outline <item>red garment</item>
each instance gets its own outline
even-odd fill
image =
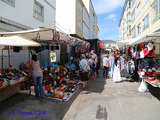
[[[139,44],[139,52],[143,51],[142,50],[143,44]]]
[[[103,45],[100,41],[100,49],[101,47],[102,49]]]
[[[145,47],[144,51],[143,49],[144,56],[148,55],[149,52],[148,47]]]
[[[144,73],[147,75],[152,75],[154,73],[152,72],[148,72],[148,71]]]
[[[149,57],[153,57],[155,54],[156,46],[154,44],[152,51],[151,49],[147,55]]]
[[[130,52],[130,47],[128,47],[127,50],[127,55],[128,55],[132,54]]]

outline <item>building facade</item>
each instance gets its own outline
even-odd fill
[[[131,38],[135,38],[141,36],[143,36],[147,34],[155,32],[159,32],[160,30],[160,0],[132,0],[130,1],[131,11]],[[122,39],[123,38],[123,34],[125,34],[125,31],[122,30],[123,26],[122,22],[124,21],[122,20],[123,16],[125,16],[124,12],[122,12],[121,18],[119,26],[119,32],[120,40],[126,40],[124,39],[126,38]],[[129,1],[129,0],[126,0],[125,4],[130,2]]]
[[[57,0],[56,3],[56,29],[59,30],[60,30],[65,33],[73,35],[74,37],[78,37],[82,39],[90,39],[97,38],[97,18],[92,4],[91,0],[71,0],[67,1],[61,0]]]
[[[90,39],[93,39],[98,38],[97,31],[98,33],[97,28],[97,21],[98,23],[97,17],[95,12],[94,7],[91,0],[83,0],[83,2],[85,5],[89,14],[89,17],[90,21],[89,19],[90,23]]]
[[[130,0],[126,0],[124,5],[121,17],[119,24],[119,40],[124,40],[132,38],[131,37],[131,1]]]
[[[83,38],[83,2],[80,0],[68,0],[70,1],[63,0],[59,0],[57,1],[56,2],[56,29],[68,34],[71,34],[77,37],[82,38]]]
[[[11,31],[9,32],[16,31],[20,31],[42,27],[50,28],[55,29],[55,22],[56,4],[56,0],[1,0],[0,3],[0,32],[4,32]],[[21,51],[18,53],[13,52],[13,50],[12,49],[10,55],[11,60],[10,58],[11,65],[13,65],[13,68],[19,68],[19,66],[21,63],[25,63],[27,62],[29,58],[29,54],[28,50],[25,50]],[[3,60],[3,65],[4,68],[8,68],[8,50],[3,50],[4,57]],[[45,61],[48,61],[49,57],[47,56],[46,51],[45,51],[41,53],[41,57],[46,59],[42,59]],[[0,48],[0,57],[1,57],[2,57],[2,48]],[[2,62],[1,58],[0,58],[0,66],[2,66],[1,64]]]
[[[54,30],[55,26],[55,16],[56,4],[56,0],[26,0],[1,0],[0,3],[0,20],[1,18],[0,26],[0,30],[3,31],[15,31],[37,28],[42,27],[53,28]],[[13,12],[10,12],[11,11]]]

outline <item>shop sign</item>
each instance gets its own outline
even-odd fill
[[[50,54],[50,58],[51,62],[56,62],[56,52],[51,52]]]

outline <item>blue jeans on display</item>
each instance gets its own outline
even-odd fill
[[[44,96],[44,92],[43,89],[42,80],[43,78],[42,77],[38,77],[32,76],[33,81],[36,95],[36,97],[39,97],[39,94],[40,92],[40,96]]]
[[[114,76],[113,75],[113,67],[110,67],[110,77]]]

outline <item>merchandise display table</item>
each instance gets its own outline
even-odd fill
[[[1,92],[0,98],[0,102],[8,98],[9,97],[10,97],[20,91],[20,83],[26,81],[27,80],[27,76],[23,76],[25,77],[22,77],[18,80],[13,80],[15,81],[11,80],[9,80],[13,82],[7,82],[5,86],[1,87],[0,88],[0,94]]]
[[[54,92],[53,93],[49,93],[45,95],[47,97],[45,98],[51,99],[63,101],[68,101],[76,92],[79,88],[79,81],[75,80],[77,81],[71,81],[68,83],[69,84],[63,85],[60,87],[55,88]]]
[[[146,78],[144,79],[145,81],[146,82],[153,86],[154,87],[159,87],[160,89],[160,79],[153,80],[149,80]]]

